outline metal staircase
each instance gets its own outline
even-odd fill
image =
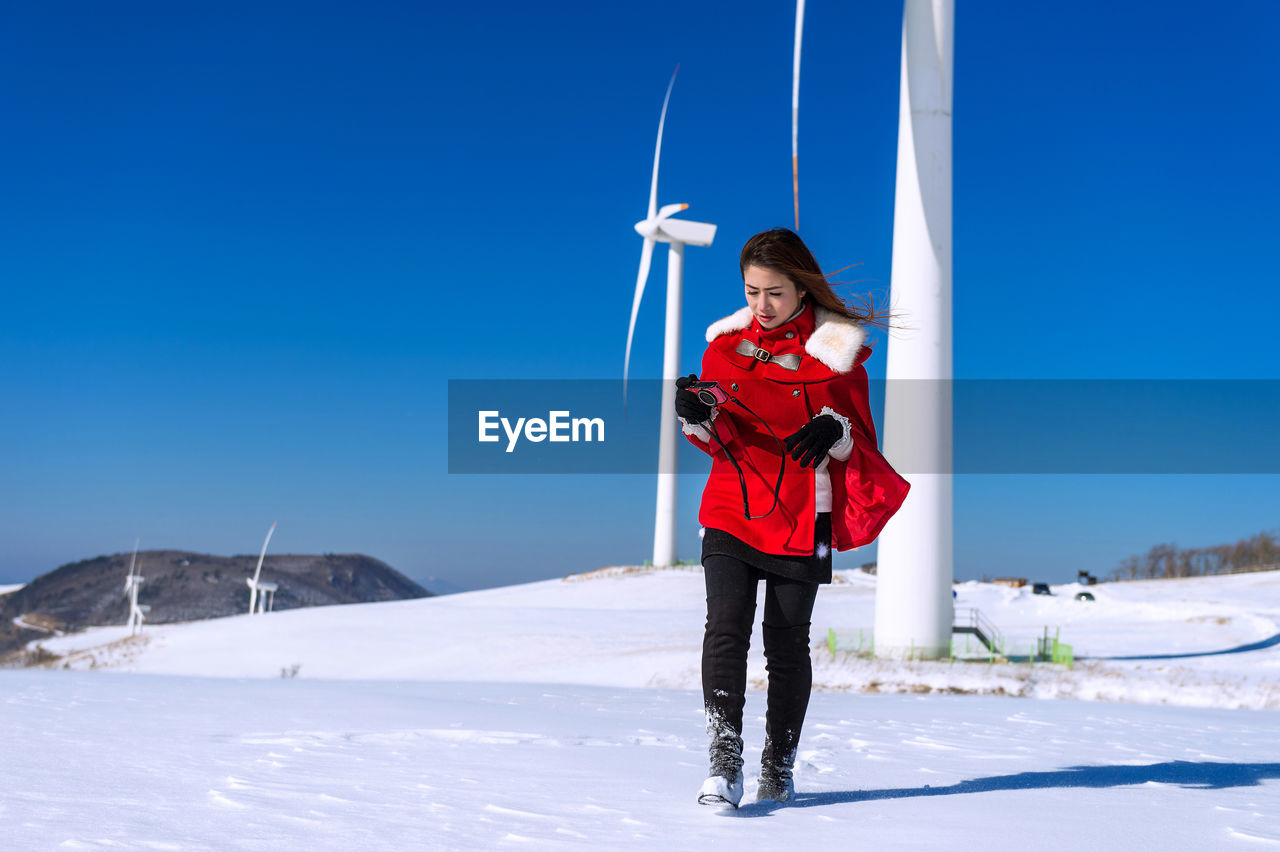
[[[952,632],[956,634],[972,634],[993,654],[1003,654],[1004,638],[996,626],[981,614],[977,608],[956,609]]]

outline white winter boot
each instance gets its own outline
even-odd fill
[[[738,770],[732,779],[717,775],[711,775],[703,783],[698,794],[698,803],[705,805],[728,805],[737,809],[743,794],[743,774]]]
[[[711,736],[709,750],[710,768],[708,777],[699,790],[698,803],[708,805],[718,805],[725,804],[737,808],[743,795],[742,751],[743,743],[739,733],[721,720],[718,714],[708,712],[708,730]]]

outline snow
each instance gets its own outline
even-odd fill
[[[704,598],[700,569],[651,571],[619,568],[576,577],[418,600],[304,609],[175,625],[148,625],[141,637],[128,641],[126,627],[101,628],[38,643],[55,654],[81,650],[67,665],[154,674],[273,678],[296,665],[300,677],[317,678],[560,683],[698,689]],[[845,691],[964,692],[1280,710],[1280,650],[1224,652],[1280,639],[1280,571],[1211,578],[1115,583],[1089,587],[1096,601],[1075,601],[1076,584],[1053,586],[1054,597],[974,581],[957,585],[956,609],[977,608],[1004,633],[1012,650],[1026,655],[1046,629],[1074,647],[1078,663],[1072,670],[1049,666],[930,663],[890,664],[815,649],[815,689]],[[828,627],[850,632],[873,625],[875,578],[853,570],[819,593],[813,621],[815,645],[823,645]],[[758,617],[748,676],[761,687],[765,678]],[[986,659],[987,651],[969,638],[971,656]],[[965,652],[966,638],[957,636],[957,652]]]
[[[978,662],[889,664],[824,649],[825,629],[872,625],[875,578],[851,571],[820,592],[814,620],[815,687],[796,771],[797,801],[789,807],[753,805],[763,726],[763,692],[749,693],[746,716],[746,797],[738,812],[697,806],[694,799],[707,765],[697,673],[704,599],[700,571],[614,569],[587,576],[411,601],[318,608],[146,628],[137,638],[115,627],[39,640],[67,669],[0,671],[0,749],[10,776],[0,799],[7,848],[491,848],[511,845],[704,849],[713,843],[770,843],[888,849],[979,843],[988,849],[1165,848],[1187,849],[1280,846],[1280,793],[1274,709],[1280,708],[1280,574],[1095,585],[1096,602],[1074,601],[1075,585],[1055,587],[1053,598],[976,582],[958,585],[957,607],[977,607],[1015,643],[1031,644],[1048,626],[1086,658],[1074,667]],[[765,677],[756,637],[748,677],[759,687]]]
[[[66,635],[62,631],[45,627],[25,621],[22,616],[18,616],[11,619],[11,623],[21,629],[34,630],[52,634],[58,636]]]

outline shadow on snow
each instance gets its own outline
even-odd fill
[[[1081,656],[1074,658],[1078,661],[1086,660],[1115,661],[1164,660],[1203,657],[1242,653],[1270,648],[1280,644],[1280,632],[1270,637],[1256,642],[1227,649],[1215,651],[1119,656],[1095,656],[1087,657]]]
[[[968,780],[945,786],[929,786],[816,793],[799,793],[792,804],[755,803],[742,806],[735,814],[746,817],[765,816],[782,807],[805,808],[878,800],[1051,788],[1108,788],[1155,783],[1175,785],[1185,788],[1209,790],[1260,785],[1264,780],[1280,778],[1280,763],[1227,763],[1175,761],[1148,765],[1094,766],[1070,767],[1055,771],[1027,772]]]

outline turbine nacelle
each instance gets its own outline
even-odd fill
[[[635,224],[635,231],[648,241],[672,243],[676,242],[698,246],[709,246],[715,237],[716,225],[670,218],[673,214],[688,209],[689,205],[682,203],[663,206],[654,217],[645,219]]]
[[[681,212],[689,207],[687,203],[668,204],[657,210],[656,214],[652,213],[643,220],[635,224],[635,231],[647,239],[655,239],[662,222],[676,213]]]

